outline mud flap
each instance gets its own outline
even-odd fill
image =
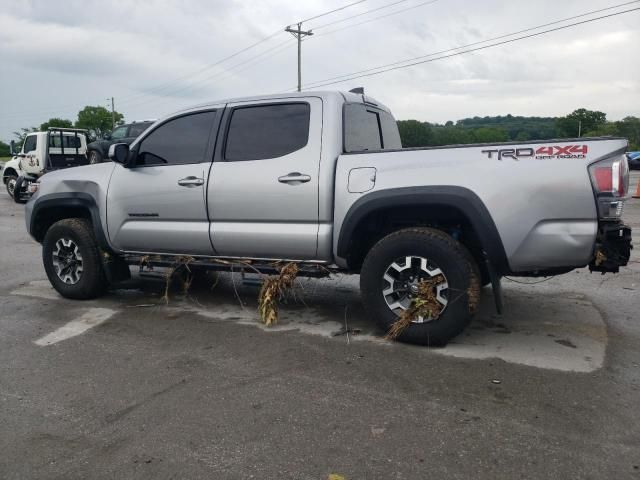
[[[503,312],[503,303],[501,281],[501,276],[499,276],[485,255],[485,264],[490,278],[495,305],[497,313],[501,315]]]
[[[105,275],[109,284],[113,284],[129,280],[131,277],[129,266],[122,257],[110,253],[102,250],[101,255]]]

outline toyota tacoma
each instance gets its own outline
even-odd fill
[[[358,89],[350,92],[305,92],[222,101],[180,111],[154,123],[130,145],[111,145],[110,162],[45,174],[26,207],[26,225],[31,236],[41,244],[45,271],[53,287],[65,298],[88,299],[102,294],[109,284],[129,275],[129,266],[143,259],[163,265],[189,255],[194,267],[209,268],[251,262],[252,268],[267,271],[282,261],[297,261],[302,274],[327,270],[359,274],[363,305],[385,331],[415,302],[425,281],[439,307],[430,315],[416,316],[398,339],[419,344],[444,344],[467,326],[477,304],[482,284],[491,284],[499,308],[501,276],[548,276],[587,266],[600,273],[615,272],[630,259],[631,231],[620,219],[628,188],[627,139],[596,138],[403,149],[395,120],[388,108]]]

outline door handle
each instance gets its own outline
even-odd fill
[[[182,179],[178,180],[178,185],[183,186],[190,188],[200,186],[204,184],[204,179],[193,176],[189,176]]]
[[[286,175],[278,177],[278,181],[281,183],[289,183],[294,184],[310,182],[311,178],[309,175],[298,173],[300,172],[291,172]]]

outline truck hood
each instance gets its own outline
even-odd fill
[[[106,192],[112,172],[117,165],[112,162],[81,166],[53,171],[46,173],[39,179],[40,187],[34,197],[55,193],[82,192],[91,194],[93,196],[99,195],[99,192]]]

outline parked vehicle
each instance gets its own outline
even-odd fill
[[[110,146],[115,143],[123,143],[130,144],[151,125],[153,124],[154,120],[144,120],[146,121],[135,122],[116,127],[112,132],[105,134],[103,138],[90,143],[88,146],[88,157],[91,164],[100,163],[108,156],[108,151]]]
[[[628,152],[627,155],[628,162],[630,170],[631,169],[640,169],[640,151],[635,151],[637,152]]]
[[[88,164],[87,155],[86,130],[67,128],[50,127],[47,131],[35,132],[30,133],[26,136],[20,152],[15,153],[15,142],[11,141],[11,153],[14,157],[4,165],[3,181],[10,196],[14,197],[18,201],[22,201],[29,197],[28,184],[36,180],[49,171]]]
[[[277,261],[298,261],[303,274],[317,274],[319,264],[339,272],[359,274],[364,307],[386,331],[419,295],[420,287],[428,281],[439,306],[437,314],[417,316],[399,339],[420,344],[444,344],[467,325],[475,309],[482,284],[491,283],[499,306],[501,275],[536,276],[559,274],[588,265],[593,272],[616,272],[629,261],[632,231],[619,219],[628,188],[625,138],[580,139],[402,149],[397,125],[390,111],[379,102],[361,93],[307,92],[232,100],[184,110],[158,121],[130,145],[114,144],[110,149],[111,162],[46,175],[25,210],[29,233],[42,244],[45,271],[52,285],[64,297],[82,299],[97,297],[111,282],[129,275],[127,264],[140,264],[141,260],[169,266],[184,254],[194,258],[191,267],[221,268],[217,259],[252,259],[252,267],[269,272]]]

